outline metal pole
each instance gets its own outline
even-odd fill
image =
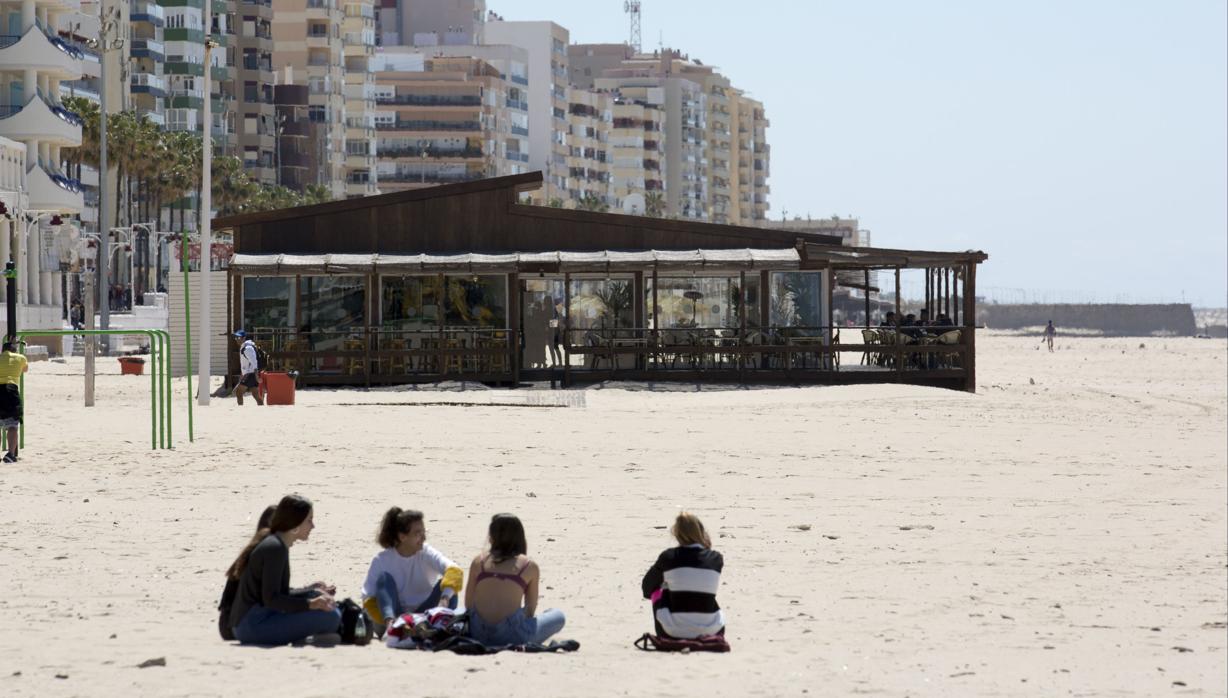
[[[188,266],[188,237],[186,231],[181,234],[181,265],[183,276],[185,328],[184,332],[186,371],[188,398],[189,440],[194,441],[192,389],[192,368],[190,308],[190,291]]]
[[[6,313],[7,326],[6,341],[15,341],[17,329],[16,277],[17,273],[14,261],[6,261],[4,272],[7,296],[6,301]]]
[[[89,334],[86,339],[85,350],[85,365],[84,406],[89,407],[94,406],[95,390],[95,364],[96,340],[94,334]],[[85,271],[84,276],[83,297],[85,328],[92,332],[95,328],[95,281],[93,272]]]
[[[108,90],[107,77],[107,56],[109,45],[109,31],[110,25],[103,10],[106,4],[99,2],[100,36],[100,78],[99,161],[100,165],[99,180],[99,205],[100,209],[98,226],[100,237],[97,274],[101,286],[100,291],[103,301],[101,305],[100,329],[109,329],[110,293],[108,268],[110,215],[110,195],[108,189],[107,125],[108,119],[107,94]],[[93,403],[93,389],[87,391],[87,407]],[[92,385],[92,360],[87,372]],[[109,338],[103,344],[109,348]]]
[[[201,238],[200,243],[200,307],[198,366],[198,405],[208,406],[210,402],[211,364],[210,348],[211,332],[210,322],[211,318],[211,221],[210,217],[211,199],[212,125],[211,102],[211,54],[213,46],[211,38],[207,38],[205,48],[205,62],[203,70],[204,100],[203,108],[202,167],[202,180],[200,211]],[[204,27],[206,32],[211,32],[211,1],[204,3]]]

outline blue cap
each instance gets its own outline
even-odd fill
[[[233,336],[239,338],[245,338],[246,336],[246,332],[242,329],[240,329],[235,331]]]

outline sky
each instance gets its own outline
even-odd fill
[[[1001,299],[1059,302],[1188,302],[1207,307],[1228,306],[1228,4],[1221,0],[1022,0],[986,2],[982,0],[759,0],[642,0],[643,48],[670,47],[718,67],[733,83],[764,103],[771,126],[770,218],[856,216],[875,246],[935,250],[983,249],[990,258],[978,271],[978,289]],[[569,30],[572,43],[626,42],[630,30],[622,0],[487,0],[488,7],[508,20],[552,20]]]

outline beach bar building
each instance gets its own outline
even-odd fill
[[[216,218],[213,229],[233,233],[234,255],[229,265],[228,306],[230,329],[244,328],[267,352],[272,369],[297,371],[300,385],[373,385],[460,380],[509,385],[548,380],[566,385],[614,380],[743,383],[827,383],[904,382],[972,391],[975,385],[975,277],[984,252],[930,252],[841,246],[839,237],[522,204],[521,195],[542,186],[542,173],[534,172],[287,209]],[[925,330],[893,326],[833,327],[832,299],[838,287],[861,289],[870,319],[870,292],[875,279],[898,299],[901,270],[925,270],[927,307],[947,318],[947,326]],[[230,357],[231,383],[238,378],[238,354]]]

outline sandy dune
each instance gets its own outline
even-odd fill
[[[238,408],[228,400],[199,411],[196,443],[186,443],[186,413],[179,409],[175,451],[148,451],[148,381],[101,375],[97,408],[81,407],[81,362],[34,364],[28,378],[28,448],[19,464],[0,466],[0,695],[358,695],[470,696],[689,695],[1225,695],[1228,691],[1228,488],[1228,345],[1224,340],[1060,338],[1056,354],[1036,350],[1035,338],[982,335],[978,395],[902,386],[659,392],[613,388],[567,391],[304,391],[294,408]],[[545,585],[543,604],[567,611],[565,636],[583,643],[575,655],[465,657],[365,648],[255,650],[224,644],[216,636],[214,607],[225,569],[265,504],[292,490],[315,500],[317,532],[291,555],[296,582],[326,579],[357,596],[380,512],[393,503],[425,509],[432,543],[459,561],[478,552],[490,514],[507,509],[524,518]],[[640,576],[668,540],[665,527],[680,506],[698,512],[715,532],[727,564],[720,600],[728,613],[732,655],[648,655],[629,644],[651,625],[639,592]],[[141,661],[160,657],[165,667],[136,668]]]

